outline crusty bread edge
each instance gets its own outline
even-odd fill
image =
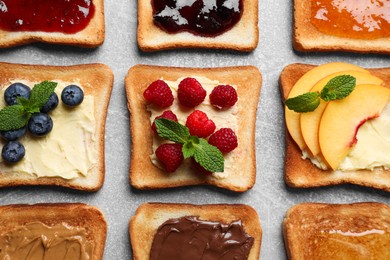
[[[128,103],[130,114],[130,124],[132,138],[130,172],[129,176],[131,185],[139,189],[150,189],[176,187],[200,184],[209,184],[228,189],[238,192],[242,192],[252,188],[256,180],[255,130],[256,114],[261,83],[261,75],[257,68],[252,66],[231,67],[219,68],[189,68],[167,67],[143,65],[137,65],[129,69],[126,79],[126,88]],[[142,95],[143,92],[150,83],[157,79],[163,78],[167,80],[176,80],[181,77],[186,77],[189,76],[204,76],[213,80],[218,80],[222,84],[229,84],[238,86],[239,106],[239,118],[246,119],[248,123],[244,126],[244,122],[239,123],[239,130],[238,137],[239,145],[250,140],[249,148],[246,152],[247,156],[245,161],[242,155],[239,163],[246,166],[247,172],[241,173],[242,171],[229,179],[218,180],[211,177],[206,177],[202,174],[196,174],[192,173],[185,176],[181,176],[173,174],[168,175],[157,167],[152,164],[149,157],[152,152],[151,148],[152,144],[152,132],[150,128],[149,114],[146,110],[146,104]],[[234,186],[231,179],[240,177],[245,177],[246,186]],[[243,109],[247,107],[253,107],[253,109]],[[235,75],[241,75],[237,78]]]
[[[144,203],[136,211],[135,215],[129,220],[129,232],[134,260],[149,259],[149,254],[155,233],[161,224],[169,219],[160,218],[156,219],[158,214],[166,214],[171,216],[169,218],[188,216],[197,216],[201,219],[226,223],[241,219],[244,227],[245,232],[252,236],[255,240],[248,259],[251,260],[259,259],[262,236],[262,230],[260,221],[257,212],[251,206],[240,204],[213,204],[205,205],[158,203]],[[151,220],[159,222],[151,225],[144,223],[144,221]]]
[[[152,9],[151,2],[147,0],[138,0],[138,18],[137,41],[140,49],[147,52],[181,48],[198,48],[221,49],[230,49],[238,51],[248,52],[252,51],[257,47],[259,38],[258,17],[258,0],[248,0],[244,1],[244,12],[240,20],[233,28],[218,36],[214,37],[206,37],[198,36],[188,32],[181,32],[173,34],[167,33],[154,25],[152,15]],[[247,34],[250,34],[250,39],[245,43],[236,42],[242,37],[237,37],[241,32],[243,30],[248,30]],[[164,43],[155,44],[156,43],[152,36],[156,36],[160,37],[164,37]]]
[[[105,37],[105,28],[104,5],[104,0],[93,0],[95,7],[95,13],[88,25],[82,30],[73,34],[69,34],[57,32],[44,32],[40,31],[36,32],[32,31],[25,31],[11,32],[0,30],[0,48],[7,48],[36,42],[40,42],[52,44],[60,44],[78,46],[78,47],[93,48],[97,47],[103,44]]]
[[[384,190],[390,192],[390,172],[378,169],[373,171],[369,170],[349,171],[345,172],[339,171],[325,171],[321,170],[315,166],[307,159],[305,160],[301,158],[301,151],[292,138],[286,128],[286,143],[285,176],[285,181],[289,186],[303,188],[317,187],[335,185],[349,183]],[[284,68],[279,79],[281,92],[283,101],[286,99],[290,90],[298,79],[305,73],[314,67],[316,65],[300,64],[290,64]],[[375,69],[368,69],[372,74],[384,80],[386,87],[390,88],[390,68],[377,68]]]
[[[390,43],[390,37],[371,40],[358,39],[338,37],[339,36],[328,35],[320,32],[310,23],[311,11],[311,0],[294,0],[294,18],[293,41],[293,47],[298,51],[311,52],[320,51],[341,51],[365,53],[371,53],[390,54],[390,48],[388,47]]]
[[[44,203],[40,204],[35,204],[31,205],[27,204],[15,204],[0,206],[0,215],[1,231],[2,233],[6,232],[6,229],[11,229],[19,225],[23,225],[27,223],[38,221],[49,226],[64,222],[71,226],[82,227],[86,229],[88,237],[91,237],[94,242],[94,252],[92,258],[94,260],[102,259],[103,255],[107,233],[107,222],[102,212],[96,207],[80,203]]]
[[[99,155],[97,165],[93,170],[93,174],[99,174],[97,182],[90,186],[86,186],[79,181],[86,177],[76,178],[72,180],[68,180],[58,177],[46,177],[38,178],[31,175],[27,176],[20,173],[11,174],[0,174],[0,187],[23,186],[39,185],[48,186],[59,186],[91,192],[99,190],[103,185],[105,173],[105,144],[104,140],[105,132],[105,126],[108,107],[113,84],[113,72],[107,65],[101,64],[88,64],[68,66],[28,65],[24,64],[0,63],[0,83],[2,84],[14,78],[19,79],[24,79],[33,81],[54,80],[68,79],[68,81],[75,79],[79,80],[84,85],[88,84],[91,90],[95,87],[94,83],[98,84],[94,93],[95,98],[94,102],[95,106],[95,117],[97,121],[96,126],[96,137],[97,141],[96,146]],[[21,176],[28,179],[20,179]],[[18,73],[23,73],[23,75],[18,75]],[[86,178],[91,177],[89,174]]]

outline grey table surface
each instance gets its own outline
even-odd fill
[[[106,128],[106,175],[103,188],[95,193],[87,193],[58,188],[42,187],[21,187],[0,190],[0,204],[62,202],[81,202],[97,206],[104,212],[108,223],[108,231],[104,259],[132,259],[128,230],[128,222],[139,205],[146,202],[167,202],[200,204],[219,203],[244,203],[253,206],[259,214],[263,230],[261,253],[261,259],[286,259],[281,227],[284,215],[291,206],[303,202],[349,203],[367,201],[390,203],[390,194],[371,189],[349,185],[312,189],[293,189],[286,186],[283,179],[283,169],[285,150],[285,128],[278,82],[279,75],[284,66],[296,62],[318,64],[334,61],[344,61],[367,67],[379,67],[390,66],[389,56],[381,55],[338,53],[298,53],[292,49],[292,1],[274,0],[263,0],[259,2],[259,17],[260,39],[258,47],[252,53],[242,53],[218,50],[177,50],[152,53],[143,53],[138,49],[136,40],[137,18],[137,0],[105,0],[106,24],[106,37],[104,45],[92,50],[79,48],[38,44],[0,50],[0,62],[57,65],[69,65],[101,62],[111,67],[115,76],[115,81],[108,113]],[[128,177],[131,138],[129,130],[129,115],[126,104],[124,85],[124,79],[128,69],[136,64],[196,67],[212,67],[246,65],[253,65],[259,68],[263,76],[263,84],[258,107],[256,127],[256,144],[257,176],[254,188],[242,194],[237,194],[220,189],[203,186],[151,191],[139,191],[130,187]]]

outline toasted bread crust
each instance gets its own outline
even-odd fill
[[[305,160],[301,158],[302,154],[301,151],[286,129],[286,148],[285,171],[285,181],[289,186],[294,187],[304,188],[325,186],[349,183],[384,190],[390,192],[390,171],[386,171],[381,169],[369,170],[345,171],[333,171],[329,170],[325,171],[320,169],[315,166],[307,159]],[[308,71],[316,66],[315,65],[299,64],[292,64],[285,67],[282,72],[280,78],[280,87],[283,100],[287,98],[289,92],[294,85],[296,81]],[[386,87],[390,88],[390,68],[379,68],[377,69],[368,69],[369,72],[383,80]]]
[[[130,181],[133,186],[139,189],[150,189],[174,187],[201,184],[209,184],[239,192],[243,192],[253,187],[256,178],[255,149],[255,123],[257,106],[261,82],[261,75],[257,68],[249,66],[245,67],[213,68],[202,69],[196,68],[181,68],[138,65],[130,69],[126,78],[126,89],[129,109],[131,114],[130,119],[132,139],[132,146],[130,169]],[[246,146],[248,149],[242,149],[242,154],[238,160],[236,165],[240,165],[240,171],[236,172],[234,176],[219,180],[213,177],[194,172],[190,172],[187,174],[168,174],[154,165],[151,161],[149,156],[152,154],[152,133],[150,125],[150,114],[146,109],[146,103],[143,97],[144,90],[154,81],[161,78],[174,81],[182,77],[189,77],[192,76],[203,76],[213,80],[217,80],[222,84],[227,84],[236,85],[239,99],[238,106],[238,145],[242,147]]]
[[[367,53],[374,53],[389,54],[390,50],[389,46],[390,42],[390,37],[370,40],[346,38],[325,34],[317,30],[310,22],[311,14],[311,4],[312,0],[294,0],[294,17],[293,48],[299,51],[341,51]]]
[[[4,85],[11,80],[18,79],[39,82],[46,80],[61,80],[65,82],[79,81],[82,85],[86,94],[90,94],[94,95],[94,101],[96,125],[96,149],[98,153],[97,166],[85,177],[79,177],[71,180],[67,180],[59,177],[46,177],[38,178],[35,176],[16,172],[11,174],[4,174],[0,167],[0,187],[40,185],[61,186],[79,190],[90,191],[95,191],[101,188],[104,181],[105,169],[104,140],[106,116],[113,83],[113,74],[110,68],[103,64],[91,64],[71,66],[55,66],[33,65],[28,65],[5,63],[0,63],[0,85]]]
[[[52,44],[60,44],[91,48],[96,47],[103,44],[105,36],[104,2],[104,0],[93,0],[95,7],[95,13],[88,25],[82,30],[73,34],[69,34],[57,32],[49,33],[51,32],[33,31],[27,31],[13,32],[5,31],[0,29],[0,48],[7,48],[26,44],[34,42],[42,42]]]
[[[80,227],[85,228],[88,240],[94,241],[94,250],[92,258],[93,260],[102,259],[104,250],[107,230],[107,225],[103,213],[98,208],[80,203],[55,203],[51,204],[47,203],[43,204],[36,204],[32,205],[24,204],[19,204],[0,206],[0,213],[1,233],[7,233],[7,231],[17,228],[28,223],[40,222],[48,226],[52,226],[61,223],[65,223],[69,226],[74,227]]]
[[[283,232],[287,254],[290,260],[299,259],[306,259],[303,253],[314,254],[316,253],[308,244],[309,240],[314,240],[316,236],[316,232],[323,230],[340,230],[344,231],[353,230],[353,232],[362,232],[374,229],[389,232],[390,206],[380,203],[369,202],[367,203],[341,204],[305,203],[299,204],[289,209],[283,221]]]
[[[170,49],[185,48],[199,48],[222,49],[229,49],[248,52],[254,50],[258,43],[259,32],[258,27],[258,0],[247,0],[243,1],[244,7],[242,16],[239,22],[232,28],[226,32],[216,37],[203,37],[187,32],[182,32],[171,34],[164,31],[155,25],[153,21],[153,9],[150,0],[138,0],[138,22],[137,39],[139,48],[144,51],[154,51]]]
[[[262,231],[260,221],[256,212],[252,207],[240,204],[217,204],[203,205],[181,204],[147,203],[140,206],[137,210],[134,217],[129,221],[129,231],[131,243],[133,251],[133,256],[135,260],[148,259],[154,236],[159,226],[169,219],[174,218],[178,218],[184,216],[198,216],[203,220],[218,221],[224,223],[229,223],[238,219],[242,220],[243,225],[245,232],[252,236],[255,240],[248,259],[250,260],[259,259],[262,235]]]

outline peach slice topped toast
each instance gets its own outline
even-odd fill
[[[256,173],[254,132],[257,106],[261,83],[261,75],[257,68],[251,66],[239,67],[201,69],[197,68],[180,68],[138,65],[130,69],[126,78],[126,89],[131,119],[132,148],[130,172],[130,184],[139,189],[152,189],[204,184],[209,184],[239,192],[245,191],[254,186]]]
[[[299,64],[293,64],[286,67],[283,71],[280,78],[280,87],[286,103],[286,125],[293,125],[288,123],[298,119],[298,127],[288,131],[286,138],[286,150],[285,179],[288,185],[295,187],[313,187],[347,183],[351,183],[390,191],[390,163],[388,155],[390,151],[390,141],[388,127],[390,123],[390,68],[364,70],[348,68],[337,72],[331,71],[327,72],[333,63],[318,66]],[[299,83],[302,79],[313,84],[304,90]],[[299,90],[294,90],[297,85]]]

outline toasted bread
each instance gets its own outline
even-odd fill
[[[198,216],[200,220],[218,221],[226,224],[236,220],[241,220],[244,228],[245,232],[255,239],[248,258],[250,260],[259,259],[262,235],[261,225],[256,211],[252,207],[245,205],[228,205],[224,204],[204,205],[178,204],[147,203],[142,205],[138,208],[134,217],[130,220],[129,227],[130,238],[133,251],[133,256],[135,260],[149,259],[150,252],[154,236],[159,226],[169,219],[187,216]]]
[[[257,68],[249,66],[245,67],[211,68],[206,69],[194,68],[180,68],[137,65],[130,69],[126,78],[126,89],[131,122],[132,146],[130,173],[130,181],[133,186],[139,189],[150,189],[174,187],[201,184],[209,184],[239,192],[243,192],[253,187],[256,178],[255,149],[255,141],[254,137],[256,113],[261,83],[261,75]],[[150,121],[150,114],[147,110],[147,104],[143,97],[143,92],[154,80],[161,79],[175,81],[181,78],[199,76],[219,81],[219,84],[228,84],[236,86],[239,100],[235,106],[238,106],[237,120],[238,124],[238,147],[230,153],[233,160],[225,160],[225,165],[234,163],[237,167],[228,177],[220,179],[197,172],[190,164],[182,165],[176,172],[168,174],[153,164],[150,157],[153,153],[152,147],[153,137]],[[216,124],[218,128],[225,126]]]
[[[390,171],[377,168],[373,170],[341,171],[325,171],[318,168],[308,160],[301,159],[302,153],[300,149],[291,137],[286,129],[286,148],[285,171],[285,180],[288,185],[294,187],[299,187],[303,188],[324,186],[348,183],[390,191]],[[289,92],[294,85],[301,76],[314,67],[314,65],[298,64],[291,64],[284,68],[280,77],[280,85],[283,101],[287,98]],[[379,68],[377,69],[367,69],[370,73],[384,81],[386,87],[390,88],[390,68]]]
[[[4,236],[10,236],[9,232],[25,227],[29,232],[30,230],[26,225],[38,223],[51,227],[61,224],[71,229],[82,229],[85,234],[87,242],[93,244],[93,253],[89,259],[97,260],[102,259],[104,250],[107,230],[107,225],[103,213],[95,207],[78,203],[62,204],[36,204],[34,205],[20,204],[0,206],[0,221],[1,225],[0,232],[0,238]],[[56,234],[56,239],[68,236],[61,231]],[[37,236],[42,238],[42,240],[51,238],[45,233]],[[0,253],[4,253],[9,248],[0,248]],[[50,244],[49,242],[47,250],[52,246],[56,246],[56,243]],[[8,237],[8,241],[12,241],[12,237]],[[81,238],[76,239],[81,241]],[[26,246],[26,241],[24,245]]]
[[[104,0],[93,0],[93,4],[95,5],[95,13],[94,15],[86,27],[80,31],[76,33],[49,32],[39,31],[10,31],[0,30],[0,48],[6,48],[36,42],[41,42],[53,44],[61,44],[92,48],[103,44],[105,36],[105,29],[104,6]]]
[[[294,0],[294,19],[293,42],[294,48],[299,51],[342,51],[368,53],[376,53],[389,54],[390,50],[389,46],[390,42],[390,37],[375,39],[359,39],[343,37],[325,34],[317,30],[312,24],[310,20],[311,16],[311,6],[312,0]]]
[[[387,204],[376,203],[334,204],[308,203],[304,203],[292,207],[286,214],[283,224],[283,232],[285,241],[285,245],[288,257],[292,260],[297,259],[389,259],[389,252],[387,248],[390,238],[390,208]]]
[[[153,11],[152,2],[149,0],[138,0],[138,22],[137,39],[139,48],[144,51],[155,51],[168,49],[185,48],[200,48],[223,49],[231,49],[239,51],[251,51],[255,49],[258,43],[258,0],[247,0],[243,1],[243,13],[240,21],[229,30],[215,37],[206,37],[200,36],[184,31],[176,33],[167,33],[155,25],[153,21]]]
[[[90,168],[86,176],[79,174],[79,178],[67,179],[59,177],[38,177],[32,173],[28,174],[21,172],[11,172],[5,173],[5,169],[11,166],[6,164],[0,159],[0,187],[16,186],[23,185],[51,185],[67,187],[74,189],[89,191],[96,191],[103,185],[105,169],[104,152],[104,143],[105,123],[106,115],[111,93],[113,81],[113,74],[110,68],[102,64],[91,64],[72,66],[59,66],[27,65],[4,63],[0,63],[0,88],[4,88],[8,86],[11,81],[24,81],[38,83],[45,80],[58,81],[80,84],[84,90],[85,96],[92,95],[93,97],[95,125],[93,140],[93,146],[96,150],[97,157],[95,166]],[[84,144],[77,144],[81,150]],[[23,160],[17,164],[23,164]],[[56,122],[54,122],[54,129],[56,126]],[[49,134],[46,138],[51,138]],[[5,143],[1,139],[0,143]],[[30,152],[27,149],[26,154]],[[60,105],[64,106],[60,101]],[[30,85],[31,89],[34,86]],[[31,138],[27,135],[26,138]]]

